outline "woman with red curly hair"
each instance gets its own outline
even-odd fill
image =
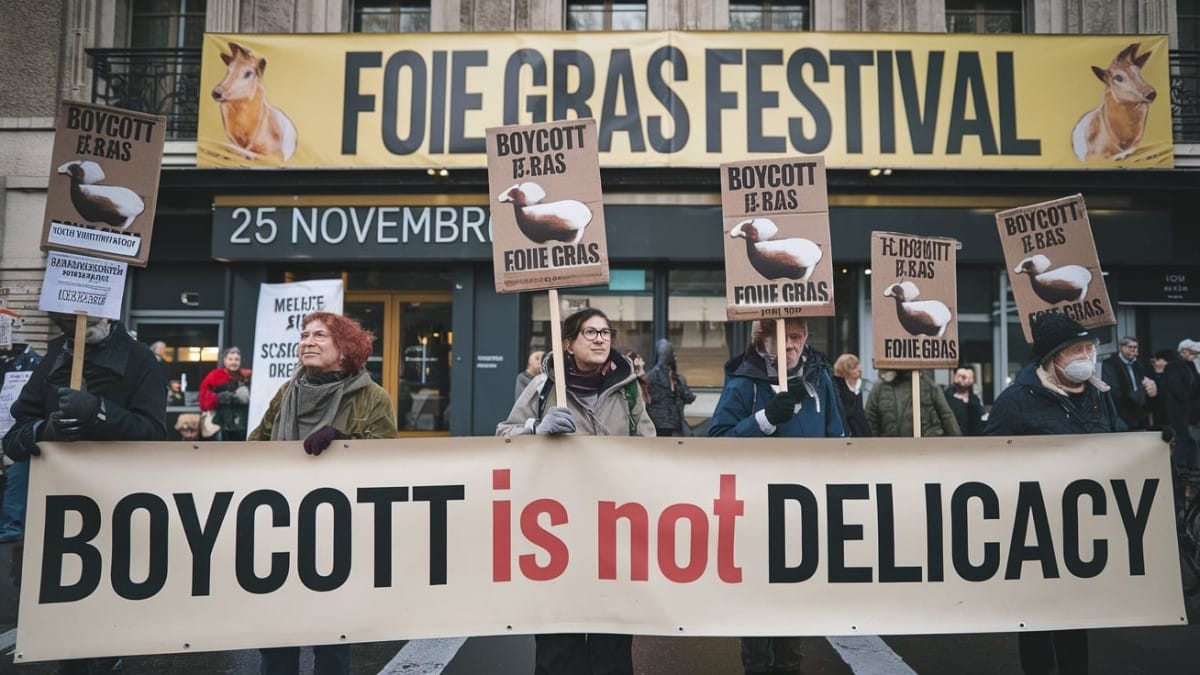
[[[395,411],[388,393],[371,379],[365,368],[375,338],[354,320],[327,312],[314,312],[304,317],[299,343],[300,368],[273,398],[259,425],[249,436],[250,441],[303,441],[304,451],[311,455],[320,455],[334,440],[396,438]],[[315,673],[349,673],[350,645],[314,646]],[[299,647],[261,649],[263,674],[296,673],[299,668]]]

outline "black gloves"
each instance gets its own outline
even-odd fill
[[[304,440],[303,445],[306,452],[311,455],[320,455],[335,440],[348,440],[350,437],[334,427],[327,425],[315,431]]]
[[[1172,427],[1164,426],[1161,431],[1161,438],[1164,443],[1170,444],[1174,442],[1176,435],[1175,431]]]
[[[236,392],[228,391],[220,391],[217,395],[219,404],[227,405],[239,402],[235,393]]]
[[[101,399],[91,394],[66,387],[59,387],[57,391],[58,395],[58,410],[51,413],[39,433],[39,440],[51,442],[78,441],[85,428],[99,419],[103,421],[104,411]]]
[[[765,405],[764,411],[767,421],[776,426],[785,423],[793,417],[795,406],[799,399],[790,391],[781,391]]]

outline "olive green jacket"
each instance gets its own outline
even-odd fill
[[[353,439],[388,439],[397,437],[396,416],[388,392],[376,383],[355,391],[342,398],[338,411],[334,418],[333,426]],[[271,401],[258,426],[248,436],[247,441],[270,441],[273,427],[279,416],[279,410],[284,394],[295,380],[290,380],[279,389]]]
[[[905,375],[899,375],[897,371],[884,370],[880,372],[880,380],[872,389],[867,400],[865,412],[873,436],[888,437],[913,437],[913,432],[911,379]],[[961,432],[954,415],[940,387],[923,375],[920,379],[921,427],[922,437],[941,436],[960,436]]]

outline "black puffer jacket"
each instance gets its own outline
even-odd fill
[[[1094,378],[1085,385],[1083,395],[1072,397],[1061,391],[1049,388],[1039,377],[1037,363],[1029,363],[1021,370],[1014,383],[998,396],[990,414],[984,435],[994,436],[1104,433],[1126,431],[1126,426],[1118,415],[1110,394],[1105,385]]]
[[[683,419],[683,407],[695,401],[696,396],[689,387],[683,375],[678,372],[673,346],[667,339],[660,339],[656,345],[656,364],[647,374],[647,388],[650,400],[647,406],[647,412],[659,433],[678,431],[682,429]]]
[[[88,345],[85,352],[82,390],[101,398],[105,407],[105,419],[94,421],[83,430],[82,441],[152,441],[166,439],[165,416],[166,403],[158,363],[148,346],[134,341],[120,323],[114,322],[108,337],[94,345]],[[27,459],[30,450],[37,441],[38,429],[58,407],[57,388],[69,386],[72,356],[66,345],[67,337],[59,337],[49,343],[46,356],[35,370],[12,407],[14,424],[3,440],[4,452],[15,460]]]

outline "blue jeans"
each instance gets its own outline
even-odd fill
[[[337,644],[316,646],[312,647],[314,654],[314,675],[348,675],[350,668],[350,644]],[[261,675],[299,675],[300,647],[260,648],[261,662],[260,671]]]
[[[22,539],[24,534],[27,496],[28,492],[29,461],[13,463],[7,470],[2,503],[2,515],[0,515],[0,542],[18,541]]]

